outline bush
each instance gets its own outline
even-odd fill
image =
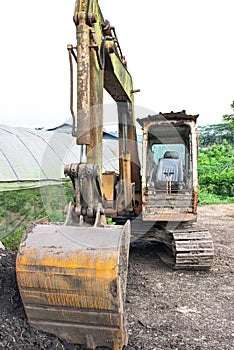
[[[28,225],[32,222],[43,217],[48,216],[50,221],[64,221],[65,217],[64,208],[68,201],[68,197],[71,201],[73,196],[73,191],[71,184],[66,182],[61,186],[49,186],[41,188],[6,192],[0,192],[0,240],[4,240],[8,246],[14,247],[12,242],[16,241],[16,247],[19,243],[22,235],[24,231],[24,227]]]
[[[3,240],[3,243],[6,248],[7,249],[14,250],[12,251],[17,251],[21,241],[23,235],[25,231],[27,226],[23,226],[22,228],[16,231],[11,235]]]
[[[226,200],[232,201],[231,198],[233,198],[234,180],[234,150],[232,145],[228,144],[228,141],[223,141],[222,145],[213,145],[213,146],[199,151],[198,163],[199,175],[200,194],[199,198],[200,202],[204,203],[205,198],[209,199],[212,194],[213,196],[213,200],[218,201]]]

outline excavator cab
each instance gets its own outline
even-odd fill
[[[158,255],[168,264],[175,269],[206,269],[211,267],[214,253],[212,238],[209,232],[197,222],[198,178],[197,159],[198,142],[196,122],[199,115],[187,115],[185,111],[175,113],[173,112],[164,114],[163,113],[138,120],[143,129],[142,188],[142,221],[148,228],[151,227],[143,236],[144,239],[159,243],[163,243],[164,250],[170,254],[164,254],[163,250],[158,250]]]
[[[137,120],[143,128],[144,139],[143,140],[143,159],[142,176],[143,198],[142,218],[146,221],[191,221],[196,219],[197,198],[198,186],[197,161],[197,137],[196,120],[198,116],[190,116],[183,111],[179,113],[172,113],[162,114]]]

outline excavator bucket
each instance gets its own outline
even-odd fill
[[[30,231],[26,233],[21,243],[17,257],[17,277],[19,289],[25,309],[29,324],[37,329],[55,334],[60,338],[73,343],[85,345],[89,350],[100,346],[104,346],[111,349],[118,350],[127,344],[127,327],[124,315],[124,302],[126,287],[130,234],[130,225],[128,221],[124,226],[105,225],[101,227],[53,225],[36,225]]]

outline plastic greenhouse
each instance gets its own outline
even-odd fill
[[[51,216],[51,220],[63,220],[65,215],[64,210],[69,200],[72,200],[73,192],[70,185],[70,181],[65,181],[63,172],[65,164],[76,163],[80,161],[80,149],[75,140],[71,135],[59,132],[39,131],[30,129],[10,127],[4,125],[0,125],[0,239],[10,235],[16,230],[34,220],[47,215]],[[103,139],[103,171],[118,171],[118,140]]]

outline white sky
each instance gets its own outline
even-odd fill
[[[155,113],[186,110],[190,114],[200,114],[199,123],[201,125],[220,122],[223,114],[231,112],[230,105],[234,98],[234,77],[233,20],[234,4],[233,0],[150,0],[143,2],[120,0],[99,0],[103,15],[115,26],[122,50],[128,62],[128,68],[133,78],[135,88],[142,89],[135,97],[136,108],[138,116],[145,117],[141,110],[150,110]],[[72,20],[75,0],[0,0],[0,21],[1,43],[0,72],[0,123],[15,126],[49,127],[59,125],[70,117],[69,104],[69,66],[66,45],[70,43],[75,44],[75,26]]]

